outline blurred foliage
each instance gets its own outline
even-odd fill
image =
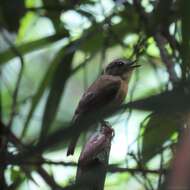
[[[148,161],[157,154],[163,151],[162,149],[164,148],[164,143],[170,139],[172,135],[173,134],[179,130],[180,123],[180,119],[174,114],[167,113],[161,112],[163,113],[154,113],[149,116],[150,118],[148,122],[147,121],[145,125],[142,125],[143,132],[142,153],[142,162],[145,163]]]
[[[190,47],[190,26],[189,22],[190,14],[190,2],[185,0],[93,0],[7,0],[0,0],[0,124],[0,179],[1,183],[0,189],[29,189],[49,189],[61,188],[66,189],[68,185],[73,189],[72,183],[75,170],[70,162],[77,159],[66,158],[65,149],[68,140],[74,131],[68,127],[77,104],[83,92],[98,76],[107,63],[116,58],[135,59],[143,66],[135,72],[130,83],[129,94],[125,104],[121,107],[122,111],[109,119],[116,130],[109,162],[126,170],[118,170],[115,174],[109,173],[106,180],[105,189],[159,189],[165,181],[165,170],[169,169],[171,160],[182,131],[187,124],[186,116],[189,111],[190,83],[190,59],[189,55]],[[60,167],[56,167],[59,163]]]

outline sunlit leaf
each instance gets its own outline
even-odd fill
[[[67,49],[64,48],[60,50],[57,56],[58,61],[58,65],[55,71],[53,79],[50,87],[50,91],[47,99],[45,108],[42,121],[41,133],[41,137],[44,138],[47,134],[55,118],[56,114],[58,110],[59,103],[60,103],[66,82],[71,72],[71,66],[74,53],[72,48],[71,52],[67,50],[71,48],[68,45]]]
[[[18,51],[23,55],[30,52],[35,51],[48,45],[61,39],[65,37],[65,34],[63,33],[59,33],[61,34],[56,34],[46,37],[30,42],[20,45],[17,46]],[[9,49],[5,51],[0,53],[0,65],[3,64],[8,61],[18,56],[13,52],[11,48],[9,48]]]
[[[91,30],[91,34],[88,38],[88,43],[84,43],[81,47],[81,50],[85,52],[89,52],[90,53],[95,52],[102,47],[104,39],[104,35],[102,35],[102,31],[99,27],[98,24],[97,26],[90,29]]]
[[[34,112],[36,109],[44,93],[52,78],[56,68],[57,68],[58,61],[57,60],[57,56],[50,65],[45,75],[44,76],[44,77],[39,86],[37,91],[33,97],[32,100],[32,104],[29,111],[28,115],[24,124],[23,133],[22,131],[22,136],[24,137],[27,131],[29,123],[34,113]]]
[[[11,175],[10,176],[11,180],[13,183],[11,185],[11,189],[15,189],[19,187],[24,181],[26,179],[22,172],[20,170],[16,169],[12,168],[14,169],[11,169],[10,173]]]
[[[156,154],[160,152],[163,145],[167,140],[169,140],[173,133],[174,134],[180,126],[179,125],[179,119],[177,115],[173,114],[163,113],[155,113],[150,116],[150,120],[148,122],[144,127],[143,139],[142,146],[142,158],[144,163],[145,163],[155,156]]]

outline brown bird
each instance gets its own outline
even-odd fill
[[[99,110],[101,110],[106,107],[114,108],[120,106],[121,104],[124,100],[127,94],[128,90],[129,79],[130,79],[133,69],[139,66],[140,65],[135,65],[133,64],[137,61],[131,61],[125,60],[117,59],[113,61],[104,69],[104,70],[101,76],[95,81],[93,83],[86,91],[83,95],[80,101],[76,110],[72,121],[75,123],[79,122],[79,121],[85,117],[90,113],[98,113]],[[75,152],[74,151],[79,135],[75,135],[71,141],[68,148],[67,155],[71,155]]]

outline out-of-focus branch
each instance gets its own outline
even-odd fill
[[[84,120],[80,122],[81,123],[76,126],[75,124],[71,124],[67,126],[61,128],[50,135],[44,142],[40,142],[36,145],[34,147],[30,146],[30,148],[22,154],[16,155],[15,156],[15,161],[22,161],[23,159],[27,159],[31,157],[31,155],[33,156],[46,149],[54,146],[59,144],[60,142],[64,142],[70,139],[70,138],[73,134],[81,133],[82,131],[86,131],[91,125],[92,124],[105,118],[112,115],[114,113],[119,110],[126,109],[126,107],[130,108],[146,110],[160,111],[161,110],[170,110],[174,111],[177,109],[178,111],[183,110],[188,108],[189,106],[187,103],[189,100],[190,95],[185,93],[182,87],[181,89],[176,89],[156,95],[140,100],[123,105],[117,110],[109,110],[105,108],[105,109],[95,115],[89,113],[88,118],[84,118]]]
[[[167,169],[154,169],[138,168],[121,168],[119,167],[109,166],[108,171],[112,173],[129,173],[133,174],[137,173],[141,174],[139,173],[152,174],[158,175],[162,174],[166,174],[167,173]]]
[[[9,39],[4,32],[0,25],[0,31],[2,35],[2,36],[5,41],[10,47],[13,53],[16,54],[20,61],[20,63],[21,67],[18,76],[18,80],[17,78],[15,89],[13,93],[11,111],[10,118],[7,126],[9,130],[11,128],[14,118],[15,115],[17,102],[19,89],[22,75],[23,73],[23,69],[24,61],[22,56],[19,51],[15,47]],[[0,142],[1,141],[0,153],[2,158],[0,159],[6,160],[6,157],[8,150],[7,151],[8,145],[8,134],[7,136],[3,136],[2,134]],[[6,167],[1,167],[1,178],[2,176],[3,178]],[[2,184],[4,184],[3,186],[5,186],[5,180],[4,181]],[[0,129],[3,131],[3,128]],[[4,189],[5,187],[1,188]],[[3,126],[2,124],[1,126]]]
[[[0,189],[6,189],[6,182],[4,174],[4,171],[6,166],[2,166],[4,165],[0,166],[0,183],[1,181],[0,185]],[[3,151],[2,147],[3,143],[3,128],[1,124],[1,121],[0,124],[0,155],[3,155]],[[2,96],[1,91],[2,93],[1,89],[2,85],[1,87],[1,80],[0,83],[0,122],[2,118]],[[0,161],[4,161],[5,160],[3,156],[0,156]],[[1,69],[0,72],[0,79],[2,79],[1,73]]]
[[[168,178],[165,189],[167,190],[172,189],[190,189],[190,181],[189,183],[190,175],[190,153],[189,149],[190,145],[190,112],[187,112],[184,117],[184,125],[185,129],[184,129],[182,137],[178,147],[176,155],[174,158],[173,163],[171,167],[171,172]]]
[[[8,125],[8,128],[10,128],[13,122],[14,117],[16,112],[16,107],[17,103],[18,95],[21,79],[23,74],[24,64],[24,59],[22,55],[10,40],[6,35],[1,27],[0,28],[0,29],[2,36],[5,41],[10,47],[13,53],[19,58],[20,62],[20,70],[18,74],[18,77],[16,82],[15,89],[13,93],[12,102],[12,107],[11,111],[10,118]]]
[[[77,163],[73,162],[57,161],[55,161],[44,159],[28,160],[24,160],[20,162],[17,162],[12,159],[12,157],[11,157],[4,163],[0,162],[0,165],[16,165],[21,166],[25,165],[32,166],[47,165],[58,165],[68,167],[76,167],[77,165]],[[112,164],[107,166],[107,172],[114,173],[121,173],[142,174],[140,173],[153,174],[158,175],[163,174],[167,174],[168,170],[163,168],[161,169],[155,169],[141,168],[135,167],[137,168],[119,167],[114,164],[112,165]]]
[[[170,7],[169,5],[173,2],[170,0],[164,1],[162,0],[158,1],[153,12],[149,13],[146,13],[141,5],[141,1],[139,0],[134,0],[133,2],[140,17],[140,18],[146,29],[147,36],[151,35],[152,36],[153,36],[155,40],[160,51],[160,54],[163,61],[166,66],[167,70],[169,74],[169,78],[173,85],[174,85],[179,81],[178,77],[174,68],[175,66],[173,62],[172,58],[169,54],[166,48],[166,44],[169,43],[173,46],[177,44],[175,42],[171,36],[168,32],[168,35],[163,36],[163,31],[168,31],[168,30],[169,24],[169,15]],[[166,11],[162,11],[166,9]]]
[[[172,58],[169,54],[165,46],[167,42],[165,38],[159,33],[156,33],[154,36],[155,40],[160,51],[160,54],[162,59],[166,66],[167,70],[169,74],[169,78],[172,83],[174,83],[178,82],[178,77],[174,68],[174,64],[172,60]]]
[[[148,14],[146,13],[141,5],[141,0],[133,0],[133,3],[136,9],[139,14],[139,15],[141,18],[145,23],[146,26],[148,23]]]
[[[124,108],[126,107],[135,109],[153,111],[169,111],[173,112],[178,111],[176,112],[184,111],[188,109],[190,109],[190,105],[186,102],[189,102],[190,95],[189,91],[190,92],[188,88],[186,90],[182,87],[178,88],[175,88],[171,91],[166,91],[162,93],[145,98],[140,99],[132,102],[126,103],[128,104],[121,106]],[[188,87],[189,83],[185,86]]]
[[[7,138],[7,142],[9,142],[13,143],[15,147],[17,147],[20,152],[24,151],[28,147],[26,146],[12,133],[8,127],[6,127],[0,120],[0,127],[2,136],[6,136]],[[39,174],[44,180],[48,185],[54,189],[59,187],[54,180],[42,167],[42,161],[41,164],[35,164],[33,165],[37,166],[37,171]],[[0,168],[2,167],[5,169],[7,165],[8,165],[13,161],[14,163],[14,160],[10,155],[9,153],[5,153],[1,151],[0,154]],[[32,177],[30,173],[30,168],[33,164],[18,164],[24,172],[28,178],[35,182]],[[3,188],[1,187],[6,186],[1,183],[2,186],[0,186],[3,190]],[[41,157],[40,161],[43,160]],[[28,162],[30,163],[30,161]]]

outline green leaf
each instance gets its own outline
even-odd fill
[[[153,22],[152,29],[155,30],[155,28],[159,26],[161,24],[165,26],[166,27],[168,27],[170,16],[171,14],[172,0],[160,0],[157,5],[154,11],[153,17],[154,18],[150,21]]]
[[[24,181],[26,179],[24,175],[20,169],[16,169],[12,168],[11,171],[10,175],[11,181],[14,182],[10,185],[15,188],[14,189],[18,188]]]
[[[71,66],[74,54],[74,48],[71,46],[73,45],[69,45],[66,50],[65,48],[61,49],[57,56],[57,57],[59,60],[59,62],[54,75],[50,89],[50,91],[47,99],[45,108],[42,121],[41,134],[41,138],[43,139],[48,133],[52,123],[53,123],[54,119],[55,119],[59,104],[61,100],[65,85],[67,80],[70,75],[71,71]]]
[[[44,77],[39,86],[37,91],[33,97],[32,100],[32,104],[27,117],[25,122],[22,134],[22,137],[24,137],[27,131],[29,124],[34,112],[36,109],[46,89],[50,82],[57,67],[58,63],[57,58],[58,60],[57,56],[50,65]]]
[[[61,24],[60,19],[61,11],[53,11],[50,9],[51,10],[47,9],[46,10],[46,15],[52,22],[56,31],[59,31],[60,27],[60,22]],[[61,7],[61,4],[59,0],[53,0],[55,1],[49,0],[42,0],[44,7]]]
[[[20,45],[19,45],[16,47],[21,54],[24,55],[24,54],[32,52],[47,46],[47,45],[52,44],[52,43],[57,41],[65,37],[65,34],[63,33],[58,33],[60,34],[56,34],[46,37],[30,42]],[[5,51],[0,53],[0,65],[3,64],[8,61],[18,56],[13,52],[11,48],[9,48],[9,49]]]
[[[143,163],[146,163],[158,153],[160,152],[163,145],[167,140],[170,140],[170,138],[175,131],[176,133],[178,126],[179,128],[179,119],[177,118],[177,114],[159,113],[153,113],[155,114],[151,114],[150,119],[144,128],[143,138],[142,147],[142,159]]]
[[[85,52],[86,53],[90,53],[97,52],[97,50],[100,50],[103,45],[104,41],[104,36],[102,32],[102,30],[98,24],[97,25],[91,28],[90,31],[91,35],[88,36],[88,43],[83,43],[81,46],[81,50]],[[89,33],[89,30],[88,31]]]
[[[190,25],[189,23],[190,13],[189,9],[190,5],[190,1],[185,0],[181,0],[181,8],[182,26],[182,44],[181,51],[183,63],[182,66],[182,75],[184,80],[188,75],[189,78],[190,74],[190,53],[189,55],[190,49]]]

